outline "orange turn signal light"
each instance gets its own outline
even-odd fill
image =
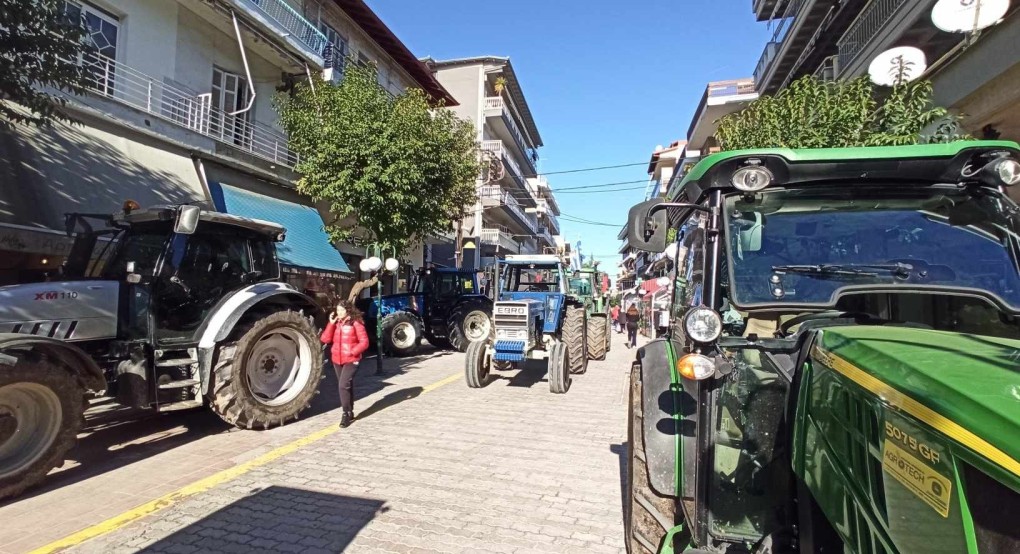
[[[685,378],[691,380],[704,380],[714,375],[716,367],[715,362],[709,357],[699,354],[692,353],[681,357],[677,362],[677,369],[680,375]]]
[[[133,200],[126,200],[123,205],[123,210],[125,214],[129,214],[133,211],[141,208],[137,202]]]

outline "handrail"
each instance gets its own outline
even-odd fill
[[[292,7],[283,0],[241,0],[251,5],[277,23],[318,56],[322,56],[327,42],[327,37]]]
[[[485,97],[485,110],[491,109],[500,110],[511,131],[520,149],[525,155],[525,161],[531,170],[531,174],[537,173],[534,164],[527,154],[533,149],[527,146],[527,142],[524,138],[524,134],[520,130],[515,121],[513,113],[509,108],[502,97]]]
[[[837,42],[838,57],[837,66],[841,71],[849,66],[880,31],[890,22],[897,11],[905,4],[908,0],[873,0],[862,10],[857,18]]]
[[[161,118],[213,139],[272,162],[292,168],[299,162],[298,154],[290,149],[286,135],[266,125],[250,121],[248,113],[232,116],[218,108],[212,107],[212,93],[197,94],[162,81],[96,52],[87,52],[83,55],[82,64],[86,82],[86,89],[96,96],[104,97]]]

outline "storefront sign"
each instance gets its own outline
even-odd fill
[[[56,232],[35,231],[26,229],[7,227],[0,227],[0,250],[41,254],[53,256],[66,256],[70,250],[72,240]]]

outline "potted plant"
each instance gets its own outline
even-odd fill
[[[501,96],[504,89],[506,85],[506,78],[501,76],[496,78],[494,85],[494,88],[497,96]]]

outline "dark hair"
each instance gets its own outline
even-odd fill
[[[347,313],[347,317],[352,321],[363,322],[363,314],[354,304],[354,303],[348,300],[341,300],[337,303],[337,307],[343,307]]]

